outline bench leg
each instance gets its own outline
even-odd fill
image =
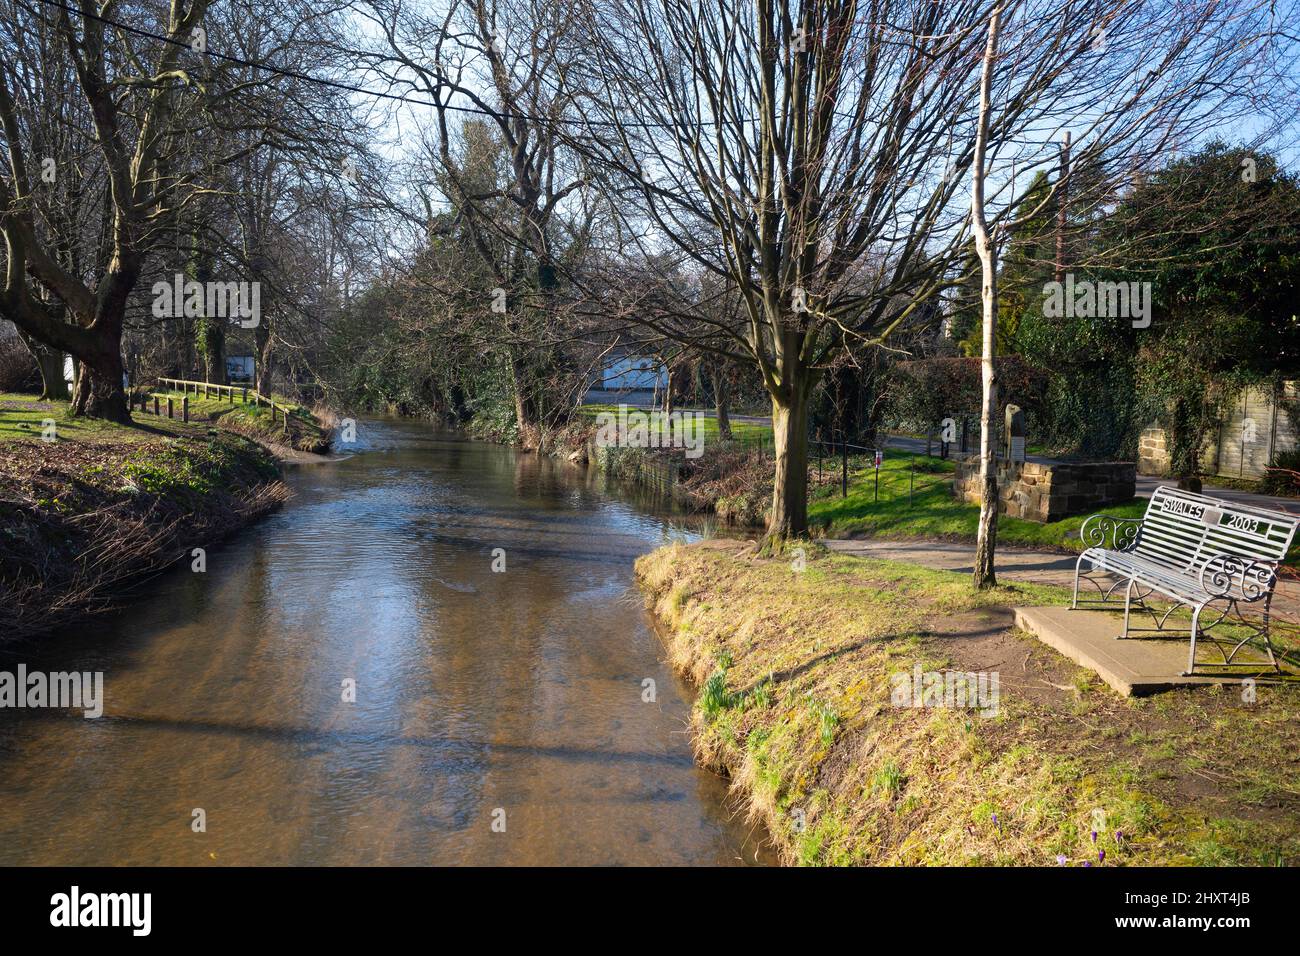
[[[1135,578],[1130,578],[1126,589],[1124,615],[1123,631],[1116,639],[1128,639],[1129,633],[1132,595],[1135,582]]]
[[[1271,593],[1265,600],[1263,611],[1263,635],[1265,648],[1267,652],[1269,660],[1275,672],[1281,672],[1281,668],[1276,659],[1271,642],[1270,633],[1270,617]]]
[[[1199,626],[1199,618],[1204,606],[1199,606],[1194,609],[1191,623],[1189,656],[1187,669],[1183,672],[1182,676],[1194,676],[1196,645]]]
[[[1082,554],[1076,561],[1076,572],[1074,582],[1073,596],[1072,600],[1071,609],[1078,609],[1079,581],[1083,556]]]

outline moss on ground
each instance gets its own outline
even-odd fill
[[[1057,603],[1066,599],[1061,589],[1019,584],[976,593],[967,575],[817,552],[762,559],[741,543],[716,541],[663,548],[638,560],[637,573],[665,627],[670,660],[702,689],[691,719],[698,759],[705,765],[731,774],[736,795],[767,827],[786,862],[808,864],[1045,865],[1300,864],[1300,687],[1259,683],[1252,703],[1241,688],[1200,688],[1143,699],[1122,699],[1085,672],[1031,638],[1012,631],[1001,605]],[[893,706],[894,674],[908,674],[919,663],[924,670],[998,670],[1002,680],[996,717],[956,708]]]

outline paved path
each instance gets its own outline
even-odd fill
[[[1300,514],[1300,499],[1252,493],[1219,486],[1203,480],[1202,494],[1258,508]],[[1136,486],[1136,495],[1148,498],[1156,488],[1163,484],[1176,484],[1170,479],[1138,475]]]

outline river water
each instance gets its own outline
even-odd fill
[[[207,554],[206,573],[182,566],[148,583],[145,596],[114,616],[31,643],[0,645],[0,670],[103,671],[105,716],[91,720],[74,711],[0,709],[0,863],[162,865],[279,864],[733,864],[769,861],[759,839],[725,804],[725,783],[693,766],[686,728],[691,692],[669,672],[632,578],[633,558],[681,532],[686,520],[620,486],[565,464],[431,431],[426,425],[385,420],[360,423],[357,455],[341,462],[292,469],[288,479],[295,496],[284,509]],[[492,571],[496,548],[504,549],[505,572]],[[644,702],[646,679],[655,681],[655,701]],[[345,681],[355,681],[355,701],[345,701]]]

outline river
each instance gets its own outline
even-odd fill
[[[363,420],[358,427],[357,454],[341,462],[290,469],[293,498],[282,510],[208,553],[205,573],[183,565],[146,584],[144,596],[110,617],[33,642],[0,644],[0,670],[103,671],[105,715],[93,720],[71,711],[0,709],[0,863],[126,865],[748,864],[771,861],[755,832],[727,805],[725,783],[693,765],[686,728],[692,692],[670,672],[631,575],[634,558],[680,533],[686,519],[622,486],[563,463],[446,435],[414,422]],[[646,702],[646,679],[654,681],[655,701]]]

